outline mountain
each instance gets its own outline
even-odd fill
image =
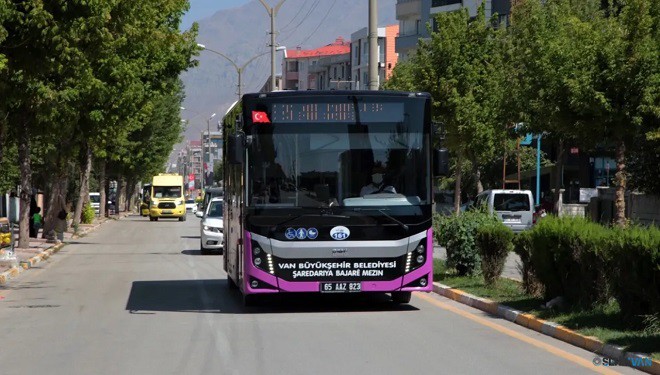
[[[341,36],[348,40],[352,33],[368,25],[368,0],[287,0],[276,17],[277,43],[289,49],[294,49],[299,46],[303,49],[313,49],[332,43],[337,37]],[[187,139],[199,139],[201,131],[207,128],[206,119],[214,112],[218,114],[211,125],[211,130],[215,130],[217,122],[237,98],[237,73],[235,68],[224,58],[208,51],[202,51],[198,58],[199,66],[181,74],[186,88],[186,97],[182,117],[190,122],[185,135]],[[270,19],[266,10],[258,0],[254,0],[238,8],[222,10],[198,22],[200,27],[198,42],[213,50],[223,53],[241,66],[254,56],[269,51],[268,45],[270,41]],[[243,92],[254,92],[262,87],[270,75],[270,54],[268,53],[256,59],[246,67],[242,75]],[[395,14],[395,0],[378,0],[378,11],[379,27],[396,23]],[[281,72],[281,64],[279,60],[276,64],[276,71]],[[277,52],[278,59],[282,58],[282,52]],[[269,0],[268,4],[274,4],[275,0]]]

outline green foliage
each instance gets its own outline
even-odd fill
[[[224,165],[221,161],[219,162],[214,163],[214,178],[215,182],[219,182],[223,180],[224,176]]]
[[[494,285],[502,273],[508,254],[513,248],[513,231],[498,220],[490,222],[477,228],[475,242],[480,252],[481,258],[481,267],[486,285]]]
[[[611,285],[612,293],[618,301],[622,311],[627,317],[640,323],[642,315],[657,314],[660,310],[660,229],[656,227],[645,228],[635,227],[622,229],[618,228],[611,230],[606,242],[607,252],[606,251],[608,274],[608,278]]]
[[[8,149],[5,145],[0,145],[0,148],[3,148],[3,154],[0,158],[0,194],[3,194],[16,187],[19,182],[20,171],[16,162],[18,153],[15,145],[11,145]]]
[[[95,212],[90,202],[86,202],[82,213],[82,219],[81,223],[84,224],[89,224],[93,223],[95,216]]]
[[[599,302],[604,302],[608,296],[608,287],[606,275],[606,265],[603,251],[608,232],[606,228],[582,218],[558,218],[550,216],[538,222],[531,232],[533,246],[531,257],[531,261],[539,279],[544,286],[546,300],[562,295],[571,304],[587,308]]]
[[[438,14],[436,21],[439,30],[432,33],[430,40],[420,42],[415,55],[411,56],[409,61],[397,64],[393,75],[387,83],[385,88],[412,91],[425,91],[431,93],[433,100],[433,116],[434,120],[444,123],[447,135],[446,144],[458,160],[454,173],[460,176],[462,172],[461,165],[464,159],[471,161],[477,170],[494,158],[506,140],[505,121],[508,116],[504,109],[506,77],[503,57],[502,30],[493,29],[485,16],[484,6],[482,4],[476,18],[471,19],[466,9],[459,11]],[[456,190],[461,190],[461,184],[457,182]]]
[[[630,176],[630,187],[646,193],[660,196],[660,178],[658,178],[658,165],[660,165],[660,138],[655,139],[651,139],[645,135],[638,136],[635,142],[635,146],[631,151],[628,165]],[[660,126],[657,128],[660,130]]]
[[[453,216],[443,217],[437,216],[434,223],[435,231],[435,235],[439,244],[445,247],[447,251],[447,267],[456,269],[459,275],[472,275],[479,271],[481,267],[481,257],[479,249],[476,242],[477,230],[482,226],[491,224],[495,225],[500,221],[494,216],[486,213],[475,211],[470,211],[457,216]]]
[[[531,231],[524,231],[515,235],[513,239],[514,251],[519,257],[521,262],[520,269],[522,277],[522,284],[523,290],[530,295],[538,297],[543,294],[543,286],[539,281],[531,261],[533,245]]]

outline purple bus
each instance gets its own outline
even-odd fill
[[[241,290],[247,305],[261,294],[299,292],[340,293],[390,293],[395,303],[409,303],[413,291],[431,292],[433,272],[432,193],[432,171],[439,176],[447,173],[447,153],[445,149],[434,149],[434,131],[431,121],[431,99],[429,94],[377,91],[292,91],[244,95],[235,113],[226,116],[224,122],[225,145],[223,154],[225,195],[224,216],[224,268],[228,276],[228,284]]]

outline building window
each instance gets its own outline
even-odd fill
[[[333,69],[333,78],[336,78],[334,79],[338,78],[337,72],[338,72],[336,65]]]
[[[451,5],[457,4],[461,4],[462,2],[462,0],[432,0],[432,7],[437,7]]]
[[[298,72],[298,61],[291,61],[287,62],[287,71],[290,72]]]

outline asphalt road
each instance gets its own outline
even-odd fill
[[[425,294],[415,295],[410,305],[394,306],[385,295],[322,296],[279,296],[265,301],[261,306],[244,308],[238,293],[227,288],[220,255],[201,256],[199,250],[199,220],[190,214],[187,222],[164,221],[154,222],[136,216],[106,224],[97,231],[69,246],[37,268],[24,273],[0,291],[0,373],[4,375],[23,374],[441,374],[586,374],[605,370],[632,373],[633,369],[596,367],[592,364],[593,354],[435,295]]]

